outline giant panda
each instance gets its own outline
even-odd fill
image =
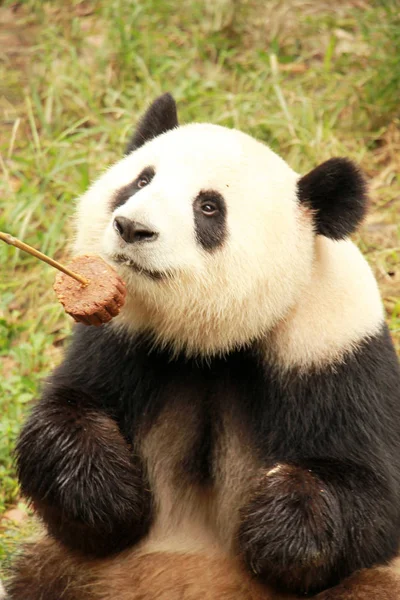
[[[78,202],[75,253],[98,254],[117,269],[127,284],[128,299],[120,315],[100,328],[76,325],[65,359],[48,380],[21,433],[16,450],[18,472],[23,493],[32,500],[49,533],[18,558],[8,590],[9,600],[208,600],[274,600],[315,595],[320,600],[395,600],[400,598],[400,579],[389,565],[400,547],[400,370],[387,327],[378,288],[367,262],[349,238],[365,215],[367,201],[365,183],[357,167],[345,158],[330,159],[302,177],[264,144],[239,131],[210,124],[178,125],[175,101],[168,93],[154,101],[142,118],[122,158],[96,181]]]

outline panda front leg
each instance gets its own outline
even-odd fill
[[[304,461],[300,464],[279,463],[271,468],[259,473],[246,506],[241,511],[241,521],[238,534],[240,552],[249,568],[263,580],[276,586],[280,589],[299,594],[314,594],[335,585],[357,570],[379,564],[384,564],[396,556],[399,545],[399,527],[398,506],[388,478],[384,478],[384,471],[377,473],[362,465],[346,462],[319,459]]]
[[[116,422],[89,396],[77,390],[56,384],[50,384],[50,388],[35,407],[22,430],[16,448],[17,468],[22,491],[31,501],[52,535],[71,548],[95,556],[101,556],[116,552],[134,543],[144,535],[149,527],[151,508],[150,492],[139,460],[134,457]]]

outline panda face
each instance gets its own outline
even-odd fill
[[[99,254],[119,270],[128,287],[129,301],[119,320],[135,328],[150,328],[158,339],[191,352],[214,353],[247,343],[263,334],[285,314],[309,279],[312,263],[314,233],[311,219],[299,202],[296,194],[298,177],[283,160],[264,145],[240,132],[213,125],[192,124],[168,132],[152,140],[117,163],[98,180],[81,200],[78,213],[77,252]]]
[[[198,136],[203,147],[191,147],[192,132],[188,131],[173,131],[153,141],[127,158],[125,167],[136,175],[127,185],[119,186],[111,204],[113,233],[109,228],[105,233],[104,248],[109,258],[119,261],[141,276],[154,281],[178,277],[182,272],[195,274],[203,269],[205,255],[222,250],[227,241],[227,201],[225,197],[229,184],[225,184],[216,177],[215,169],[210,169],[211,162],[217,160],[216,148],[211,157],[207,145],[207,136]]]

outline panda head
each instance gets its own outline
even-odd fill
[[[363,179],[353,164],[345,159],[331,159],[303,177],[299,177],[282,159],[263,144],[241,132],[210,124],[193,124],[178,126],[175,102],[168,93],[155,100],[141,120],[124,157],[107,171],[79,201],[75,251],[82,253],[97,253],[117,268],[127,284],[128,300],[121,314],[112,324],[150,333],[156,341],[193,354],[207,355],[224,352],[250,343],[262,336],[282,320],[309,284],[313,267],[316,236],[321,235],[337,240],[346,237],[356,228],[365,211],[365,193]]]

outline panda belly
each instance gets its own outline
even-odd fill
[[[153,499],[153,522],[148,537],[142,542],[142,549],[147,552],[162,551],[195,552],[200,550],[217,551],[218,541],[213,524],[215,497],[208,470],[209,452],[210,448],[202,445],[205,425],[203,406],[187,405],[180,410],[181,403],[177,402],[175,406],[167,406],[160,414],[156,424],[152,426],[141,442],[141,453],[148,476]],[[196,483],[196,472],[199,479]]]
[[[154,511],[152,524],[149,534],[141,544],[141,549],[146,552],[161,551],[171,551],[194,552],[205,551],[209,554],[234,554],[234,540],[239,520],[239,507],[243,505],[249,484],[258,467],[250,439],[239,413],[238,406],[246,405],[250,396],[250,391],[247,386],[248,371],[242,367],[248,362],[248,356],[242,355],[214,361],[206,367],[180,364],[179,377],[172,377],[169,382],[164,381],[163,392],[165,396],[163,406],[154,422],[143,434],[138,434],[139,453],[142,457],[148,476],[153,498]]]

